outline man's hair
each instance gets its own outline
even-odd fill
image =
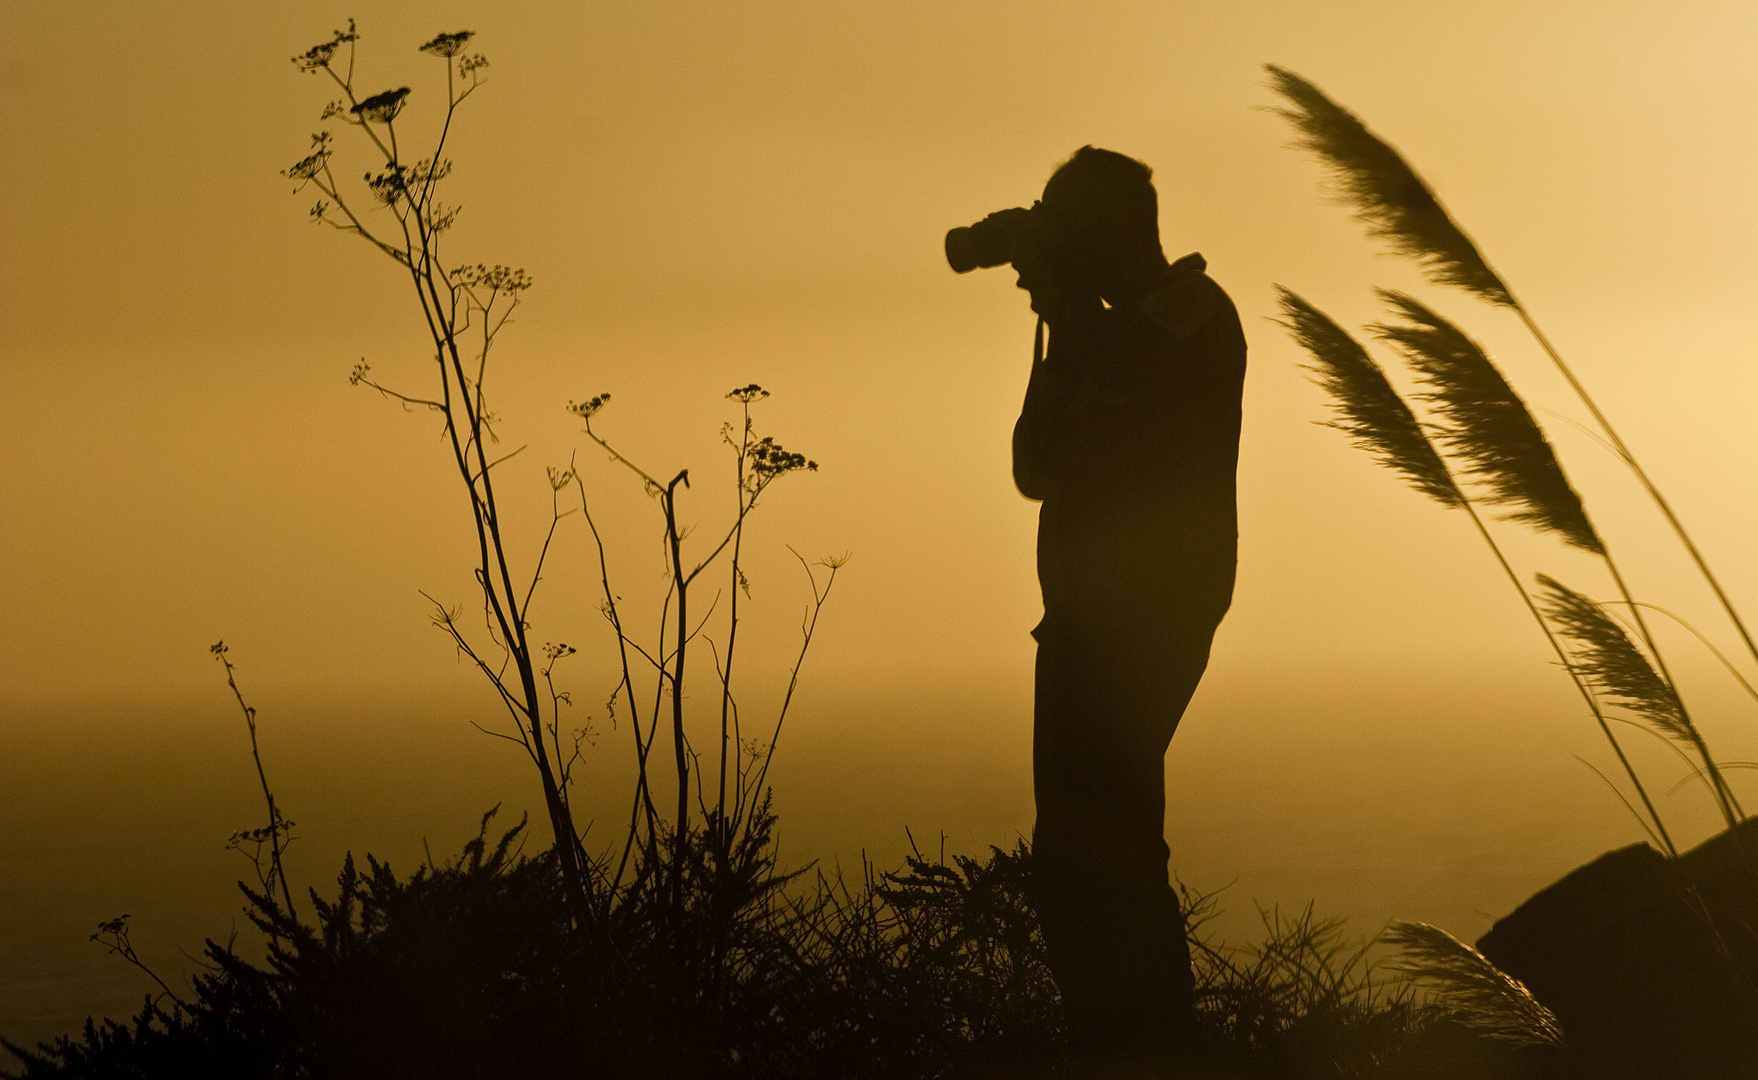
[[[1118,235],[1158,239],[1158,209],[1151,168],[1142,162],[1119,153],[1088,145],[1082,147],[1056,169],[1046,186],[1045,194],[1067,199],[1080,207],[1084,216],[1091,215],[1094,225],[1101,224]]]

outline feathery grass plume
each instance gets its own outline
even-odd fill
[[[1518,980],[1499,969],[1482,954],[1441,929],[1426,923],[1395,921],[1386,930],[1382,939],[1402,949],[1404,954],[1387,965],[1434,984],[1444,1005],[1456,1011],[1462,1022],[1487,1037],[1516,1046],[1563,1046],[1565,1037],[1557,1018]]]
[[[1541,602],[1547,616],[1575,645],[1575,667],[1608,702],[1636,713],[1669,738],[1699,746],[1699,736],[1684,712],[1677,694],[1624,631],[1595,601],[1540,573],[1536,578],[1544,591]]]
[[[1337,418],[1325,423],[1344,432],[1353,444],[1368,451],[1377,461],[1395,470],[1420,491],[1450,508],[1464,508],[1465,498],[1409,408],[1362,346],[1326,315],[1291,290],[1277,286],[1285,319],[1280,321],[1317,362],[1306,367],[1316,375],[1314,381],[1330,394]]]
[[[1490,268],[1473,243],[1448,215],[1427,185],[1392,147],[1373,134],[1354,116],[1301,77],[1276,65],[1267,65],[1273,88],[1295,107],[1274,110],[1301,131],[1300,147],[1318,155],[1328,164],[1339,189],[1339,200],[1351,204],[1373,235],[1389,242],[1395,252],[1421,262],[1430,280],[1463,288],[1490,302],[1510,308],[1516,305],[1507,287]]]
[[[1603,556],[1606,551],[1547,439],[1525,405],[1481,347],[1458,328],[1406,294],[1381,289],[1377,292],[1407,324],[1377,324],[1370,329],[1381,338],[1392,342],[1418,372],[1429,391],[1421,395],[1448,423],[1439,436],[1446,447],[1469,463],[1467,474],[1489,486],[1488,503],[1521,507],[1505,517],[1557,534],[1578,548]]]

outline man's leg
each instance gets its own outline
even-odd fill
[[[1047,627],[1039,642],[1033,768],[1039,815],[1034,835],[1035,895],[1051,963],[1066,1007],[1073,1052],[1091,1062],[1167,1064],[1194,1036],[1193,985],[1182,914],[1167,878],[1168,849],[1164,841],[1164,752],[1203,671],[1216,620],[1180,626],[1181,633],[1119,642]]]

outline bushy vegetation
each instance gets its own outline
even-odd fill
[[[692,833],[579,925],[553,853],[521,855],[522,823],[490,839],[490,815],[458,859],[401,876],[376,859],[347,860],[329,899],[311,891],[314,920],[292,919],[272,893],[242,885],[252,920],[268,940],[261,960],[212,941],[186,1000],[161,992],[129,1023],[88,1021],[84,1033],[29,1050],[8,1043],[28,1078],[303,1077],[886,1078],[1055,1076],[1062,1040],[1057,1000],[1027,895],[1030,855],[1026,846],[947,861],[915,856],[897,874],[867,874],[860,882],[784,873],[775,866],[767,807],[728,868],[716,869],[711,827]],[[1205,940],[1200,927],[1212,901],[1190,896],[1201,1013],[1217,1076],[1402,1078],[1526,1076],[1539,1060],[1473,1035],[1443,1008],[1422,1003],[1397,984],[1383,985],[1336,921],[1266,915],[1266,939],[1250,948],[1231,948]],[[686,876],[676,895],[663,883],[680,850]]]

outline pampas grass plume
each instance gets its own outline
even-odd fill
[[[1429,187],[1391,146],[1373,134],[1352,114],[1330,100],[1314,85],[1288,70],[1268,64],[1272,88],[1289,101],[1293,107],[1275,110],[1301,132],[1300,147],[1316,153],[1331,169],[1342,201],[1355,206],[1356,213],[1374,235],[1389,242],[1395,252],[1421,262],[1431,280],[1467,289],[1493,304],[1516,307],[1508,289],[1440,204]]]
[[[1695,745],[1700,741],[1673,688],[1659,673],[1620,626],[1597,602],[1541,573],[1536,577],[1542,589],[1541,604],[1552,623],[1574,643],[1574,667],[1611,704],[1624,707],[1647,720],[1655,729],[1670,738]]]
[[[1453,453],[1469,463],[1467,475],[1484,483],[1490,491],[1484,501],[1518,508],[1506,517],[1558,535],[1578,548],[1603,556],[1606,551],[1547,439],[1525,405],[1481,347],[1457,327],[1411,297],[1386,289],[1378,292],[1404,323],[1374,325],[1373,333],[1397,347],[1420,376],[1428,390],[1421,395],[1446,422],[1439,439]]]
[[[1398,921],[1390,925],[1382,939],[1403,949],[1403,956],[1388,965],[1434,984],[1443,1003],[1458,1014],[1462,1022],[1487,1037],[1516,1046],[1561,1046],[1565,1042],[1562,1029],[1554,1014],[1537,1000],[1521,982],[1499,969],[1482,954],[1441,929],[1426,923]]]
[[[1336,418],[1326,423],[1344,432],[1353,444],[1368,451],[1379,462],[1397,471],[1417,490],[1451,508],[1464,508],[1465,498],[1413,414],[1363,347],[1335,322],[1291,290],[1277,286],[1284,318],[1280,321],[1316,361],[1306,367],[1331,396]]]

